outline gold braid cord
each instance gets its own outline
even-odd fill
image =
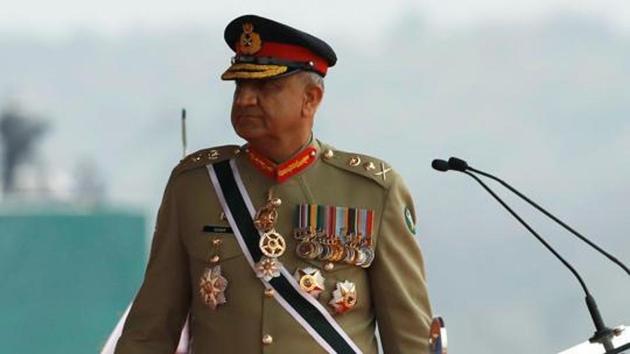
[[[252,79],[265,78],[275,76],[284,73],[289,69],[285,66],[271,65],[265,65],[245,63],[241,63],[239,64],[233,64],[220,78],[224,80],[228,80],[237,78],[248,79]]]

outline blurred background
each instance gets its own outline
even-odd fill
[[[455,156],[505,179],[627,263],[630,259],[630,102],[630,4],[626,1],[566,1],[532,0],[520,3],[486,0],[472,2],[391,0],[386,2],[333,1],[215,2],[202,1],[168,2],[114,0],[98,4],[68,0],[45,3],[29,0],[4,4],[0,13],[0,146],[2,178],[0,208],[0,340],[4,351],[15,353],[95,353],[101,347],[141,283],[155,216],[168,175],[181,158],[180,109],[187,108],[189,151],[221,144],[241,143],[228,124],[233,83],[218,80],[232,53],[223,41],[223,28],[232,18],[249,12],[272,18],[323,37],[336,51],[340,60],[326,78],[326,96],[316,121],[315,136],[340,148],[378,156],[393,164],[405,178],[415,197],[420,221],[418,240],[424,252],[434,312],[446,318],[450,353],[553,353],[585,341],[594,331],[577,281],[484,191],[466,176],[431,170],[431,159]],[[622,271],[507,194],[500,193],[582,272],[609,326],[630,323],[630,283]]]

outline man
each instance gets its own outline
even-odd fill
[[[337,59],[332,49],[320,39],[277,22],[249,14],[233,20],[224,31],[227,44],[237,53],[222,79],[236,81],[231,120],[236,133],[248,142],[244,147],[226,146],[202,150],[187,157],[172,172],[160,209],[144,282],[135,300],[115,353],[173,353],[188,313],[193,353],[378,353],[375,331],[377,322],[384,353],[427,353],[431,313],[425,282],[422,257],[415,238],[415,214],[412,200],[400,177],[386,163],[369,156],[339,151],[311,137],[314,117],[324,93],[323,78]]]

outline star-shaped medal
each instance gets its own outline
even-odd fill
[[[343,282],[338,282],[336,285],[336,290],[333,291],[333,297],[329,303],[334,309],[337,314],[342,314],[354,308],[357,302],[357,296],[355,284],[347,280]]]
[[[301,289],[312,296],[316,298],[325,290],[325,280],[321,273],[321,271],[312,267],[298,268],[294,274],[294,277],[300,286]]]
[[[215,310],[218,306],[218,305],[226,303],[225,291],[227,287],[228,283],[227,279],[221,275],[221,269],[220,265],[216,265],[211,268],[206,269],[200,280],[200,294],[203,302],[213,310]]]
[[[282,264],[275,258],[266,257],[262,257],[260,261],[255,264],[256,276],[265,280],[265,281],[269,281],[274,278],[280,276],[280,271]]]

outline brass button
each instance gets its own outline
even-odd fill
[[[330,262],[329,262],[324,265],[324,269],[327,271],[330,271],[334,269],[334,263]]]
[[[268,345],[272,344],[273,342],[273,337],[271,335],[267,334],[265,334],[262,338],[262,340],[263,344]]]
[[[216,247],[221,246],[223,241],[221,240],[223,239],[216,238],[218,239],[213,239],[212,241],[212,245]]]
[[[218,159],[220,155],[219,151],[215,150],[210,150],[207,154],[207,158],[210,160],[214,160]]]
[[[264,292],[265,296],[270,297],[270,298],[274,296],[275,292],[273,288],[266,288]]]
[[[215,263],[219,262],[220,258],[218,255],[215,255],[211,257],[210,261],[211,263]]]
[[[348,164],[350,166],[355,167],[361,164],[361,158],[358,156],[354,156],[349,159]]]
[[[324,157],[325,159],[329,159],[333,157],[334,156],[334,152],[331,150],[329,149],[324,152]]]

